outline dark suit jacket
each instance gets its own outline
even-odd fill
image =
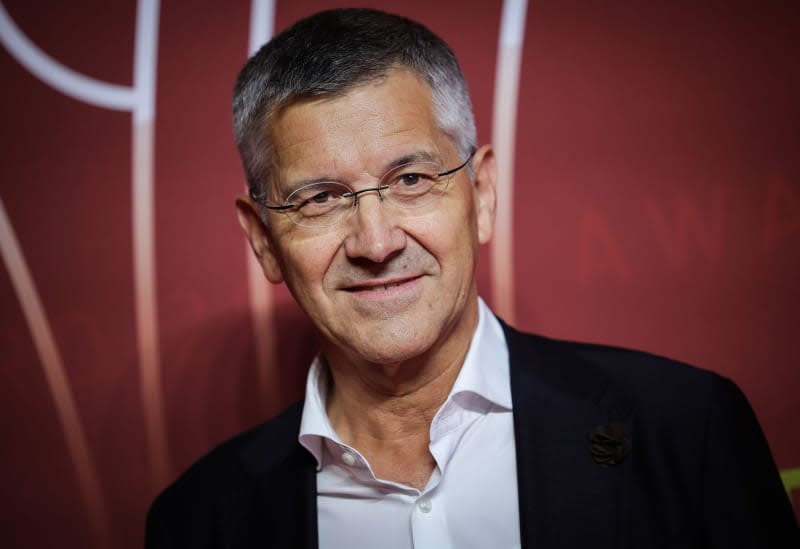
[[[570,343],[523,334],[505,326],[510,356],[522,547],[540,549],[563,548],[619,549],[624,548],[800,548],[798,527],[761,430],[744,396],[733,383],[715,374],[642,353],[601,346]],[[155,500],[147,519],[147,549],[256,548],[317,548],[315,461],[297,442],[302,405],[297,403],[282,415],[226,443],[204,457]],[[590,435],[599,425],[622,423],[631,440],[631,450],[619,464],[604,467],[596,463],[590,450]]]

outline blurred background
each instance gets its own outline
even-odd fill
[[[230,98],[236,74],[253,49],[300,17],[344,2],[314,0],[70,2],[3,0],[0,9],[0,121],[0,464],[5,471],[0,509],[0,535],[6,547],[141,548],[144,518],[150,500],[194,460],[225,439],[268,418],[299,397],[314,348],[314,334],[284,288],[271,286],[255,272],[232,203],[245,186],[231,131]],[[500,158],[500,212],[497,239],[483,250],[479,271],[481,293],[498,314],[523,329],[557,337],[633,347],[683,360],[732,378],[746,392],[759,418],[796,509],[800,509],[800,157],[800,8],[797,2],[758,1],[459,1],[386,0],[358,2],[418,19],[447,40],[458,55],[471,88],[481,142],[494,142]]]

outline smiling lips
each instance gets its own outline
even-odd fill
[[[373,292],[382,290],[385,291],[402,286],[415,281],[422,277],[420,276],[414,276],[416,277],[406,278],[398,280],[387,281],[382,283],[377,281],[375,282],[369,281],[344,288],[347,292]]]
[[[397,287],[404,282],[394,282],[396,283],[391,283],[387,284],[364,288],[363,289],[363,290],[368,291],[374,291],[379,289],[382,287],[384,290],[388,290],[390,288]]]

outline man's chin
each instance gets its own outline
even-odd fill
[[[400,318],[395,317],[381,322],[376,322],[372,329],[362,325],[358,326],[359,333],[339,340],[335,346],[347,361],[365,364],[373,364],[379,366],[386,366],[399,365],[416,361],[429,353],[436,343],[436,338],[430,336],[435,330],[426,330],[424,326],[406,321]]]

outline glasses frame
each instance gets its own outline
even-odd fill
[[[391,186],[387,184],[366,188],[356,191],[352,190],[348,184],[339,183],[350,191],[342,195],[345,198],[353,198],[352,206],[348,208],[348,215],[357,207],[359,195],[371,192],[376,192],[381,201],[385,199],[381,193]],[[294,220],[289,214],[292,209],[298,206],[295,204],[284,204],[280,205],[263,202],[262,205],[264,209],[285,213],[290,221],[299,226],[314,228],[325,228],[337,225],[347,217],[347,215],[340,220],[328,225],[305,225]],[[436,174],[437,178],[447,177],[457,172],[466,167],[475,155],[476,149],[473,148],[467,159],[456,167]]]

